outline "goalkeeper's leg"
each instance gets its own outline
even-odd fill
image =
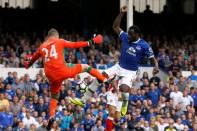
[[[50,102],[49,111],[50,117],[54,117],[55,115],[55,113],[57,106],[59,95],[60,90],[62,82],[63,81],[59,81],[55,82],[50,81],[50,86],[51,98]]]
[[[101,73],[96,69],[91,67],[92,66],[90,66],[86,64],[81,64],[82,68],[82,71],[85,72],[86,72],[93,76],[97,78],[100,83],[106,82],[107,80],[107,78]]]

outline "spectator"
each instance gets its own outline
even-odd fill
[[[38,128],[36,131],[47,131],[47,127],[48,123],[47,120],[43,120],[43,122],[41,126],[39,127]]]
[[[197,79],[197,75],[196,74],[195,75],[196,71],[197,70],[193,69],[192,68],[191,75],[187,78],[190,79],[192,83],[195,83]]]
[[[18,96],[18,98],[22,98],[22,92],[20,88],[17,88],[16,91],[16,96]]]
[[[142,80],[147,79],[149,82],[149,77],[148,72],[144,72],[142,78]]]
[[[188,120],[186,119],[186,115],[184,113],[181,117],[182,120],[182,124],[185,125],[189,126],[190,124]]]
[[[105,63],[104,65],[104,60],[102,58],[97,65],[96,63],[96,68],[102,70],[106,70],[107,69],[107,65]]]
[[[11,86],[12,85],[8,84],[7,83],[6,88],[4,92],[4,94],[7,94],[8,99],[11,100],[12,100],[15,95],[15,91],[13,90],[11,90]]]
[[[5,100],[4,94],[0,92],[0,113],[3,109],[4,111],[4,108],[9,108],[9,102],[6,98]]]
[[[100,98],[102,96],[105,97],[107,96],[106,88],[104,87],[102,87],[101,92],[99,95]]]
[[[197,90],[193,87],[191,87],[190,90],[190,94],[192,97],[194,101],[194,104],[195,112],[197,112]]]
[[[184,113],[181,107],[181,104],[177,104],[175,108],[176,113],[175,114],[176,118],[180,118],[181,116],[181,115],[185,114]]]
[[[180,76],[179,79],[178,83],[176,84],[179,88],[179,91],[183,92],[185,88],[187,83],[186,82],[183,76]]]
[[[19,98],[16,96],[13,97],[13,102],[10,103],[10,111],[15,115],[17,115],[21,109],[22,106],[19,102]]]
[[[173,76],[177,76],[177,73],[180,72],[181,66],[179,64],[177,59],[176,58],[173,62],[173,63],[170,67],[171,72],[172,70]]]
[[[171,119],[168,124],[170,125],[166,127],[165,130],[166,131],[177,131],[176,127],[174,125],[174,121]]]
[[[150,117],[155,117],[157,115],[154,113],[154,109],[152,108],[153,107],[149,108],[149,113],[147,115],[146,120],[148,121],[152,118]]]
[[[24,91],[24,83],[23,79],[20,79],[20,81],[17,77],[15,81],[12,85],[11,84],[13,91],[14,89],[18,89],[19,88],[23,93]]]
[[[74,125],[72,129],[70,130],[73,131],[83,131],[83,130],[79,123],[74,123]]]
[[[181,118],[177,118],[176,121],[176,123],[174,123],[174,128],[175,126],[178,131],[180,130],[180,131],[184,130],[184,124],[183,126]]]
[[[66,109],[65,100],[62,99],[60,102],[60,106],[59,104],[58,109],[60,111],[63,111],[63,109]]]
[[[159,100],[160,94],[159,89],[158,91],[157,86],[156,88],[154,83],[151,83],[150,87],[151,89],[148,93],[148,99],[149,97],[152,102],[153,106],[156,106],[157,105]]]
[[[11,110],[7,107],[3,109],[5,110],[4,111],[0,113],[0,127],[4,128],[2,129],[4,130],[8,128],[10,125],[12,127],[14,121],[14,117],[12,112],[9,111]]]
[[[187,90],[183,91],[183,96],[181,100],[182,110],[185,111],[186,111],[186,107],[189,105],[192,105],[193,107],[194,103],[193,99],[189,94],[188,96],[188,92],[186,91]]]
[[[94,124],[94,120],[92,118],[91,114],[87,114],[86,117],[82,122],[82,128],[86,131],[91,131],[92,127],[93,129]]]
[[[20,113],[17,114],[17,117],[21,122],[23,119],[26,115],[27,110],[25,106],[22,106]]]
[[[158,124],[158,130],[160,131],[164,131],[164,130],[168,125],[164,120],[163,118],[160,118]]]
[[[181,103],[181,102],[183,95],[179,90],[179,87],[177,86],[175,86],[174,89],[175,90],[170,93],[170,97],[173,101],[173,108],[175,108],[177,104]]]
[[[75,123],[81,123],[81,122],[83,119],[85,115],[85,113],[82,107],[81,106],[77,106],[75,111],[73,115],[73,116]]]
[[[119,130],[122,131],[129,131],[127,127],[127,122],[125,117],[122,117],[120,120],[120,126]]]
[[[12,72],[8,72],[8,77],[4,80],[4,84],[13,84],[14,82],[14,80]]]
[[[102,121],[98,119],[96,122],[96,124],[92,129],[92,131],[105,131],[105,129],[102,125]]]
[[[18,125],[12,130],[14,131],[25,131],[25,127],[22,121],[19,121]]]
[[[53,119],[50,119],[49,123],[47,127],[47,130],[52,131],[61,131],[61,129],[57,126],[59,126],[57,122]]]
[[[36,125],[32,124],[30,126],[30,131],[36,131]]]
[[[140,119],[145,117],[141,115],[141,109],[137,108],[136,111],[136,116],[135,120],[136,122],[140,122]]]
[[[70,112],[66,110],[62,111],[64,112],[64,115],[60,118],[61,120],[60,126],[61,130],[67,130],[71,128],[71,123],[73,122],[73,118],[70,113]]]
[[[30,126],[33,124],[37,126],[38,126],[38,124],[34,117],[31,116],[30,111],[29,113],[27,110],[26,115],[23,119],[24,120],[22,120],[26,130],[30,130]]]
[[[35,112],[35,106],[33,102],[33,98],[31,97],[30,96],[29,101],[30,102],[26,103],[26,106],[30,112],[31,114],[34,110]]]
[[[150,121],[150,128],[151,126],[152,130],[157,131],[159,131],[158,126],[156,124],[155,117],[153,116],[151,116]]]
[[[40,96],[38,104],[35,105],[35,111],[37,111],[39,116],[40,116],[42,112],[46,112],[45,113],[48,111],[48,107],[44,102],[43,98],[41,97]]]
[[[140,122],[138,122],[135,128],[135,131],[144,131],[143,126],[142,128]],[[126,129],[124,126],[123,129]]]
[[[33,90],[34,86],[32,82],[30,80],[29,74],[25,74],[24,79],[24,93],[28,95],[26,96],[29,96],[31,91]]]
[[[154,131],[150,128],[149,123],[148,121],[145,121],[144,126],[144,131]]]

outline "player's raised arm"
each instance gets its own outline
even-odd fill
[[[75,42],[65,41],[63,42],[63,46],[67,48],[78,48],[83,47],[90,46],[94,44],[101,44],[103,40],[103,39],[102,35],[98,35],[92,39],[88,41],[83,41]]]
[[[121,21],[123,17],[127,10],[127,6],[123,6],[120,11],[120,13],[116,18],[113,24],[113,29],[117,35],[120,35],[120,33],[122,30],[120,27]]]

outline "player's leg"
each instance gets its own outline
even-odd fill
[[[108,91],[107,96],[107,101],[108,109],[107,107],[108,112],[108,116],[106,122],[106,127],[107,131],[112,131],[114,127],[114,121],[116,109],[117,102],[118,96],[114,93],[112,91]]]
[[[58,101],[59,97],[59,94],[62,83],[62,81],[58,81],[54,82],[50,82],[50,86],[51,98],[50,102],[49,111],[50,117],[54,117],[57,106]]]
[[[83,72],[86,72],[93,76],[97,78],[99,82],[103,82],[102,83],[107,81],[107,78],[101,73],[96,69],[86,64],[69,64],[68,68],[69,67],[68,69],[67,67],[66,77],[72,78],[76,75]]]
[[[117,102],[115,116],[115,118],[118,122],[120,119],[121,115],[122,101],[118,100]]]
[[[98,81],[97,80],[93,80],[91,84],[90,84],[88,89],[87,90],[84,94],[83,99],[82,97],[83,102],[86,102],[94,93],[98,88],[100,86]],[[108,82],[112,80],[113,80],[113,79],[115,75],[116,66],[114,66],[102,72],[102,76],[104,76],[104,78],[108,79]],[[87,70],[89,68],[88,66]]]
[[[112,131],[114,128],[114,121],[115,115],[116,107],[112,105],[108,105],[108,109],[107,109],[109,113],[108,112],[108,116],[106,120],[106,131]]]
[[[86,64],[81,64],[82,68],[82,72],[86,72],[93,76],[97,78],[100,83],[106,82],[107,80],[107,78],[101,73],[96,69]]]
[[[129,77],[124,76],[124,77],[121,78],[119,82],[121,82],[118,84],[120,84],[119,88],[120,88],[122,99],[122,103],[123,101],[121,111],[121,115],[124,116],[126,115],[128,106],[129,94],[130,89],[132,85],[132,81],[130,80],[133,80]]]

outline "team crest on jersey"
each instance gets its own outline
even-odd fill
[[[137,46],[136,48],[137,50],[141,50],[141,46]]]
[[[129,50],[128,48],[126,52],[130,54],[131,55],[136,56],[136,50],[132,47],[129,48]]]

